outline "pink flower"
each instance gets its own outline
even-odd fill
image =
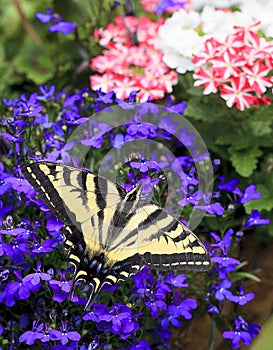
[[[193,74],[194,79],[196,79],[196,81],[194,83],[194,87],[203,86],[205,88],[203,92],[206,96],[207,95],[211,93],[216,93],[218,90],[218,83],[214,73],[213,70],[206,70],[202,67],[200,67],[198,71]]]
[[[273,44],[260,37],[256,31],[260,23],[257,23],[253,25],[245,27],[234,27],[234,32],[226,37],[223,42],[219,42],[212,38],[207,40],[204,44],[204,48],[194,56],[193,63],[200,69],[193,74],[195,87],[204,86],[204,94],[216,93],[220,89],[220,96],[225,100],[228,107],[236,106],[240,111],[251,106],[256,107],[265,104],[271,104],[272,100],[268,97],[260,96],[273,86],[273,77],[269,75],[272,71],[273,67]]]
[[[220,69],[220,73],[223,77],[225,79],[229,78],[231,76],[237,77],[240,73],[240,71],[239,67],[243,66],[246,62],[245,63],[245,59],[241,59],[236,56],[232,55],[227,51],[221,56],[218,56],[215,58],[211,60],[211,62],[214,68],[219,69]]]
[[[251,88],[255,91],[255,93],[259,95],[263,93],[267,90],[268,87],[272,87],[272,80],[270,77],[266,77],[266,76],[270,70],[270,68],[265,66],[262,62],[258,61],[254,65],[250,66],[245,66],[241,69],[246,73],[245,75]]]
[[[132,16],[119,16],[115,18],[115,24],[110,24],[104,29],[96,30],[96,37],[100,44],[104,47],[103,54],[92,59],[90,66],[92,70],[101,74],[101,79],[98,74],[91,75],[90,80],[90,84],[92,89],[102,88],[103,92],[115,91],[118,98],[127,99],[132,91],[138,91],[137,97],[142,101],[159,99],[163,98],[165,93],[171,93],[174,85],[178,83],[177,73],[164,64],[158,42],[158,29],[164,22],[164,18],[160,19],[157,23],[146,17],[137,18]]]
[[[220,87],[220,95],[225,101],[226,99],[227,106],[231,108],[235,103],[237,105],[236,106],[240,111],[244,110],[245,107],[249,108],[251,104],[253,104],[255,99],[254,96],[253,96],[249,93],[250,91],[249,85],[245,77],[234,77],[231,82],[231,87],[227,84],[226,84]]]
[[[208,62],[214,57],[218,49],[219,45],[222,45],[216,39],[212,38],[209,38],[204,44],[204,50],[201,50],[198,54],[198,55],[193,54],[193,58],[192,62],[197,66],[200,66],[207,63]]]

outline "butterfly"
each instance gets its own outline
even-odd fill
[[[74,268],[74,276],[71,290],[72,294],[77,281],[82,280],[93,287],[85,308],[89,309],[94,299],[105,284],[115,285],[120,281],[126,280],[146,266],[156,269],[165,270],[186,270],[207,271],[210,266],[210,259],[207,251],[200,239],[183,224],[165,210],[157,205],[141,199],[141,186],[137,186],[128,192],[119,185],[93,172],[62,164],[46,162],[38,162],[26,166],[22,170],[24,177],[37,191],[40,198],[58,219],[64,223],[63,230],[65,242],[65,247],[68,251],[68,259]]]

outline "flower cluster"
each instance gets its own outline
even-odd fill
[[[164,22],[163,18],[157,23],[146,17],[139,18],[131,16],[124,17],[120,16],[115,18],[115,23],[97,31],[96,36],[100,44],[104,48],[103,54],[93,58],[91,62],[91,69],[101,74],[91,74],[90,79],[91,89],[96,89],[101,88],[104,92],[115,91],[117,97],[121,99],[128,98],[131,91],[137,91],[139,100],[141,101],[154,100],[163,98],[166,93],[172,92],[172,86],[177,84],[177,74],[162,62],[162,54],[158,46],[158,31],[160,27]]]
[[[36,148],[46,160],[67,162],[76,160],[69,154],[75,145],[68,138],[74,129],[90,120],[87,116],[117,103],[125,110],[132,110],[135,94],[131,94],[128,102],[115,98],[113,91],[106,94],[99,91],[95,94],[86,89],[74,94],[57,93],[54,86],[47,88],[43,86],[38,93],[32,93],[28,99],[24,94],[14,100],[3,100],[5,118],[1,120],[2,129],[0,135],[6,145],[2,158],[0,180],[1,205],[0,222],[2,226],[0,233],[0,300],[1,306],[0,317],[3,325],[0,336],[14,344],[25,343],[29,346],[42,346],[46,349],[75,349],[80,346],[84,349],[108,346],[109,338],[120,348],[133,349],[167,348],[171,333],[169,327],[184,327],[193,316],[203,295],[207,295],[206,304],[202,303],[201,309],[209,312],[212,317],[222,317],[225,325],[223,336],[230,339],[231,325],[221,312],[227,300],[235,304],[244,305],[255,297],[252,293],[246,292],[242,284],[233,285],[232,281],[240,262],[231,252],[234,244],[239,244],[246,230],[255,226],[268,224],[270,220],[262,218],[259,211],[253,210],[238,229],[229,229],[223,234],[212,232],[211,258],[214,266],[209,276],[205,277],[206,283],[202,283],[195,275],[153,273],[146,268],[136,275],[132,287],[132,280],[122,286],[115,294],[102,292],[98,303],[94,303],[90,311],[84,314],[83,309],[88,291],[87,287],[77,287],[76,292],[69,301],[71,286],[71,270],[65,267],[62,234],[62,225],[36,196],[35,191],[21,175],[21,165],[26,155],[36,160],[40,156],[30,151],[30,145],[36,144]],[[154,153],[149,160],[141,156],[128,159],[130,170],[127,175],[130,181],[123,186],[129,190],[133,184],[144,182],[143,191],[149,193],[154,186],[161,188],[160,181],[154,174],[159,170],[169,168],[184,180],[176,189],[184,194],[184,198],[180,204],[185,206],[194,204],[197,210],[202,210],[214,216],[223,216],[227,198],[234,197],[233,205],[237,209],[249,201],[261,197],[252,184],[243,191],[238,187],[238,181],[219,177],[218,192],[211,194],[218,202],[208,204],[205,199],[206,194],[196,190],[198,183],[193,163],[199,160],[203,163],[204,155],[196,155],[196,160],[185,155],[177,157],[177,163],[173,162],[171,152],[158,159]],[[120,149],[125,143],[147,139],[171,142],[171,134],[176,130],[187,146],[194,151],[194,136],[183,129],[179,130],[176,123],[168,116],[163,116],[156,125],[142,120],[140,116],[136,115],[117,130],[107,133],[111,128],[99,120],[92,120],[94,129],[98,131],[95,136],[90,128],[88,136],[84,133],[79,141],[92,147],[99,155],[92,157],[93,165],[101,159],[100,150],[107,147]],[[246,343],[257,334],[258,326],[248,324],[235,345],[241,340]],[[144,117],[152,108],[156,113],[158,106],[151,104],[139,104],[140,114]],[[169,110],[185,111],[186,104],[168,105]],[[16,307],[18,311],[17,319],[11,321],[9,309]],[[150,342],[143,339],[142,334],[154,334]],[[237,329],[243,330],[242,323],[236,324],[237,315],[234,321]],[[181,147],[176,139],[172,146]],[[196,294],[196,300],[191,297]]]
[[[213,7],[207,6],[202,9],[201,13],[194,11],[186,11],[185,9],[181,9],[173,13],[171,17],[166,20],[165,24],[161,26],[159,30],[160,46],[163,53],[163,61],[171,68],[175,69],[178,73],[183,74],[189,71],[197,69],[193,61],[193,55],[198,53],[207,39],[213,38],[217,40],[224,40],[227,35],[232,32],[233,25],[249,25],[254,22],[250,16],[245,16],[240,12],[228,12],[214,9]]]
[[[207,40],[204,44],[204,49],[193,55],[193,63],[199,68],[193,75],[195,81],[194,86],[204,86],[204,94],[216,93],[220,90],[220,95],[226,102],[228,107],[235,105],[241,111],[252,106],[258,107],[263,104],[271,104],[272,100],[266,96],[262,96],[267,90],[273,86],[273,79],[270,73],[273,67],[272,55],[273,51],[273,43],[267,41],[259,36],[258,31],[259,23],[248,27],[234,27],[233,33],[228,35],[223,42],[217,40],[213,38]]]

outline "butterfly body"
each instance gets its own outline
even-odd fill
[[[23,168],[23,174],[28,181],[37,191],[40,197],[58,219],[64,223],[63,232],[65,239],[65,246],[68,251],[68,259],[74,268],[74,276],[72,288],[72,294],[75,284],[79,280],[83,280],[92,286],[92,291],[86,306],[88,308],[104,284],[113,285],[134,275],[145,265],[154,268],[166,270],[177,269],[184,269],[205,271],[209,268],[210,262],[206,249],[200,240],[187,227],[177,220],[165,210],[152,203],[148,203],[140,199],[141,187],[137,186],[127,193],[122,187],[92,172],[65,165],[54,163],[38,162]]]

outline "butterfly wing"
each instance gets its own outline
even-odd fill
[[[165,210],[154,204],[149,204],[141,202],[133,217],[128,222],[126,226],[123,230],[123,234],[118,237],[118,241],[112,243],[109,253],[109,258],[115,260],[119,256],[134,257],[137,253],[141,258],[141,263],[155,269],[170,270],[174,269],[204,271],[209,269],[210,261],[207,250],[199,238],[184,225]]]
[[[92,286],[92,290],[86,306],[87,309],[104,284],[114,285],[121,280],[125,280],[136,273],[145,265],[159,269],[177,269],[208,270],[210,262],[206,249],[200,240],[184,225],[167,212],[156,205],[140,201],[140,188],[136,188],[127,193],[119,186],[106,179],[91,172],[68,166],[54,163],[39,162],[28,166],[23,169],[24,176],[37,191],[44,202],[51,210],[64,224],[65,245],[69,249],[68,258],[74,267],[75,273],[73,281],[72,292],[75,284],[78,280],[84,280]]]
[[[111,243],[108,236],[110,231],[114,237],[120,233],[122,229],[119,225],[121,221],[125,221],[126,213],[117,214],[119,205],[126,195],[126,191],[119,186],[106,179],[91,172],[61,164],[46,162],[39,162],[28,165],[22,169],[23,175],[36,190],[43,201],[58,219],[64,223],[63,231],[65,238],[65,246],[68,250],[68,259],[74,268],[74,276],[72,290],[78,280],[84,280],[93,287],[86,308],[88,308],[96,295],[105,283],[112,284],[128,278],[142,267],[140,256],[136,252],[135,257],[118,255],[114,258],[108,258],[108,250]],[[110,230],[113,225],[113,218],[117,218],[114,229]]]

